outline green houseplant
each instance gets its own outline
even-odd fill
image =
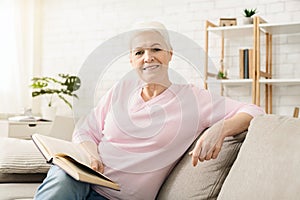
[[[75,93],[75,91],[79,89],[81,84],[79,77],[66,74],[58,74],[59,78],[59,79],[54,78],[50,77],[35,77],[31,79],[32,82],[30,86],[33,90],[32,91],[32,97],[35,97],[45,95],[50,96],[50,98],[48,98],[48,107],[51,107],[53,102],[52,102],[55,95],[63,101],[72,109],[72,105],[67,98],[68,97],[73,97],[78,98],[78,97]]]
[[[227,76],[226,72],[220,71],[219,71],[217,75],[217,79],[228,79]]]
[[[244,9],[244,16],[247,17],[252,17],[255,13],[256,15],[257,9],[256,8],[254,9]]]
[[[245,17],[243,21],[244,24],[252,24],[253,22],[253,18],[251,17],[257,13],[257,9],[256,8],[254,9],[244,9],[243,12],[244,17]]]

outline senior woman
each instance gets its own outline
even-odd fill
[[[166,28],[158,22],[150,22],[140,26],[138,31],[134,31],[130,44],[130,62],[138,76],[122,80],[111,88],[85,120],[83,124],[74,131],[73,141],[80,144],[86,152],[90,155],[92,168],[105,174],[121,186],[121,191],[117,191],[103,187],[76,181],[56,166],[51,167],[46,178],[37,191],[35,199],[120,199],[124,200],[147,199],[155,199],[161,185],[178,160],[192,143],[205,129],[209,127],[198,140],[194,149],[190,152],[192,165],[196,166],[198,162],[217,158],[222,146],[225,137],[236,135],[247,129],[252,118],[263,113],[262,109],[252,104],[241,103],[228,98],[214,95],[208,91],[188,84],[175,84],[170,81],[168,69],[173,53]]]

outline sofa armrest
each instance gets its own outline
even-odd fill
[[[259,199],[299,199],[300,193],[300,183],[299,179],[300,171],[300,119],[286,116],[267,115],[263,116],[259,116],[253,119],[249,128],[249,131],[238,156],[229,174],[224,183],[218,199],[223,200],[231,199],[232,200],[242,199],[246,200]]]

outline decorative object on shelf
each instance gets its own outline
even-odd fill
[[[227,75],[227,71],[224,66],[224,62],[223,57],[220,61],[220,68],[217,75],[217,79],[228,79]]]
[[[237,21],[236,18],[220,18],[219,22],[219,26],[233,26],[237,25]]]
[[[257,13],[257,9],[256,8],[254,9],[244,9],[243,11],[244,13],[243,24],[253,24],[253,20],[252,16]]]
[[[78,98],[78,96],[74,93],[80,88],[81,82],[81,80],[76,76],[72,76],[68,74],[59,74],[57,75],[61,78],[59,79],[58,79],[50,77],[36,77],[32,78],[32,84],[29,86],[33,89],[32,93],[32,97],[36,97],[38,96],[45,95],[50,96],[48,100],[48,104],[47,108],[43,108],[42,111],[43,118],[53,120],[55,116],[56,109],[52,104],[53,98],[55,95],[62,100],[72,109],[72,105],[66,97],[73,97]]]
[[[226,71],[225,72],[221,71],[219,71],[217,77],[217,79],[228,79]]]

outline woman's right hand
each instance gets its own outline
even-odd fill
[[[101,173],[105,172],[104,171],[104,165],[102,161],[101,160],[96,143],[91,141],[85,141],[79,144],[81,145],[81,146],[87,155],[90,159],[90,165],[92,169]]]
[[[104,171],[104,163],[103,165],[102,161],[99,160],[92,157],[91,158],[91,167],[92,169],[101,173],[105,172]]]

